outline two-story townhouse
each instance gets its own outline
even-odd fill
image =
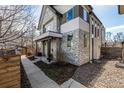
[[[35,39],[36,43],[36,53],[39,52],[41,52],[42,53],[44,57],[48,58],[52,56],[52,60],[57,61],[55,62],[63,61],[68,62],[75,65],[79,65],[78,66],[88,62],[93,59],[99,59],[100,57],[100,52],[101,42],[102,44],[104,40],[102,33],[103,33],[105,29],[103,29],[104,27],[100,21],[95,15],[92,10],[94,9],[91,6],[87,5],[44,5],[42,10],[39,22],[38,29],[40,30],[41,34],[40,36]]]

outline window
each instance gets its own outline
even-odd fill
[[[94,34],[94,26],[92,24],[92,34]]]
[[[98,38],[100,34],[99,27],[98,30],[97,29],[98,32],[98,36],[97,34]]]
[[[84,8],[83,10],[83,18],[87,23],[88,21],[88,13]]]
[[[67,38],[67,47],[71,47],[71,43],[73,36],[74,35],[68,35]]]
[[[67,21],[71,21],[69,20],[73,19],[74,16],[73,9],[69,10],[66,14],[66,17]]]
[[[87,36],[88,35],[84,34],[84,47],[87,47]]]
[[[46,31],[46,29],[44,25],[43,27],[43,33],[47,32]]]
[[[97,37],[97,28],[95,26],[95,37]]]

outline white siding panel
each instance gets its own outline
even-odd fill
[[[62,25],[61,26],[61,33],[64,33],[75,30],[75,29],[79,29],[79,17],[78,17],[74,19],[69,21],[70,22],[67,22]]]
[[[88,31],[89,33],[89,23],[85,22],[83,19],[79,18],[79,25],[80,29],[84,31]]]
[[[79,17],[76,18],[70,21],[65,23],[62,25],[61,26],[61,33],[63,33],[71,31],[78,29],[82,29],[81,30],[89,32],[89,23],[85,22],[84,20]]]

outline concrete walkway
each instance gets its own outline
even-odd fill
[[[47,77],[44,73],[44,72],[41,71],[37,66],[32,63],[34,62],[32,62],[31,62],[25,55],[21,56],[21,61],[25,71],[30,82],[32,87],[35,88],[87,88],[73,79],[72,78],[65,82],[61,85],[60,86],[54,81]]]
[[[27,75],[32,87],[35,88],[59,88],[60,86],[55,82],[49,78],[35,65],[28,59],[23,55],[22,57],[21,55],[21,58],[22,64],[25,70]]]

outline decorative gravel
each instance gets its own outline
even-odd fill
[[[114,65],[119,61],[112,61],[102,60],[102,63],[101,64],[97,64],[93,63],[93,64],[88,63],[81,66],[77,69],[73,77],[73,79],[74,79],[79,82],[86,86],[87,87],[102,88],[124,88],[124,68],[119,68]]]

